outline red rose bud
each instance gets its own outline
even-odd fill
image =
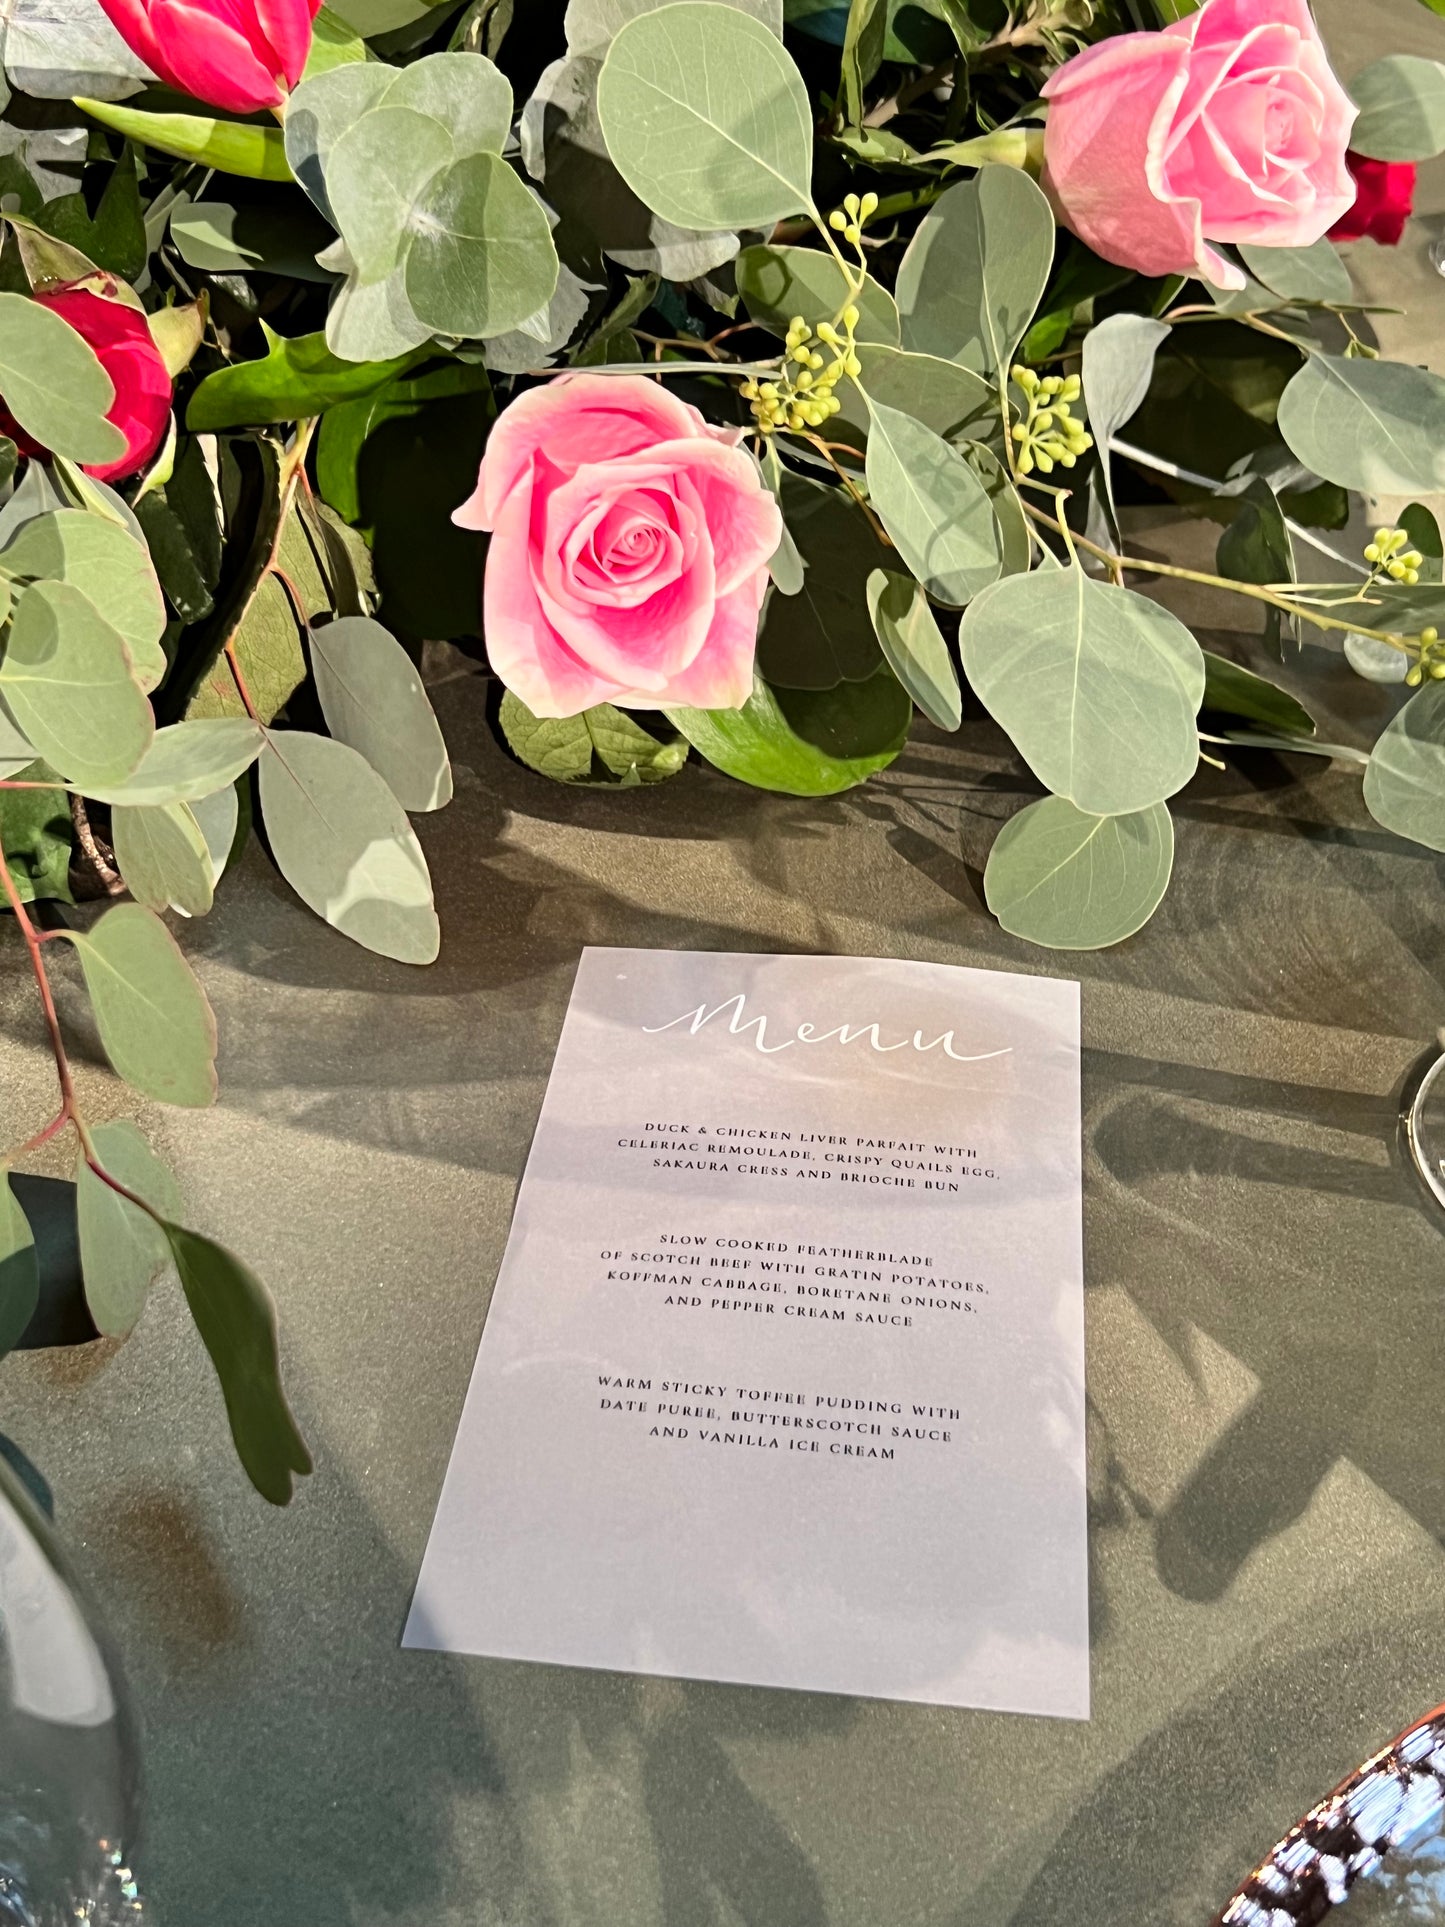
[[[143,468],[159,448],[166,433],[174,386],[142,312],[74,285],[35,295],[36,301],[60,316],[91,346],[111,380],[116,394],[106,418],[127,437],[125,454],[108,463],[84,465],[87,473],[108,484]],[[44,453],[4,409],[0,406],[0,428],[26,455]]]
[[[1329,231],[1329,238],[1338,242],[1368,237],[1383,245],[1398,245],[1412,209],[1416,175],[1415,164],[1378,161],[1349,151],[1345,161],[1356,182],[1356,197],[1352,206]]]
[[[224,110],[243,114],[278,106],[301,77],[310,51],[313,20],[322,0],[100,0],[104,10],[128,47],[169,87]]]

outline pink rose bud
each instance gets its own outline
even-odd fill
[[[1321,239],[1352,203],[1356,188],[1344,158],[1357,109],[1332,72],[1306,0],[1208,0],[1202,8],[1158,32],[1122,34],[1083,51],[1055,71],[1041,91],[1051,104],[1045,133],[1044,184],[1063,222],[1101,257],[1149,275],[1199,275],[1221,288],[1243,288],[1244,276],[1207,241],[1300,248]]]
[[[491,432],[474,494],[452,517],[459,526],[492,531],[485,569],[484,630],[490,662],[501,680],[539,717],[566,717],[603,702],[629,708],[740,708],[750,696],[758,620],[772,556],[782,535],[782,515],[753,462],[737,445],[742,431],[711,427],[699,412],[645,377],[574,372],[523,394],[502,413]]]
[[[125,454],[108,463],[84,465],[88,474],[109,484],[143,468],[159,448],[166,431],[174,384],[152,339],[144,314],[85,288],[70,286],[35,295],[36,302],[57,314],[90,344],[112,382],[116,394],[106,418],[127,437]],[[45,453],[0,405],[0,432],[15,441],[24,454]]]
[[[243,114],[278,106],[301,77],[310,51],[313,20],[322,0],[100,0],[104,10],[128,47],[169,87],[224,110]]]

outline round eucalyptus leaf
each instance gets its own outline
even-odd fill
[[[209,850],[198,823],[185,802],[171,802],[159,805],[116,805],[112,811],[112,841],[118,868],[134,901],[159,912],[172,907],[185,916],[204,915],[213,902],[214,882]]]
[[[1350,631],[1344,638],[1343,651],[1347,661],[1356,674],[1368,681],[1389,685],[1403,683],[1409,671],[1409,659],[1401,649],[1372,637]]]
[[[134,1326],[157,1274],[171,1259],[166,1234],[153,1218],[94,1174],[84,1154],[76,1163],[76,1211],[82,1274],[87,1305],[98,1330],[106,1336],[122,1336]],[[180,1189],[170,1169],[155,1154],[135,1124],[126,1118],[94,1126],[90,1137],[102,1168],[166,1219],[178,1216],[184,1206]]]
[[[381,777],[357,751],[340,742],[304,731],[267,732],[258,772],[261,810],[272,853],[283,875],[310,908],[363,947],[403,962],[422,964],[436,960],[440,934],[425,857],[401,807]]]
[[[668,719],[709,763],[754,787],[799,796],[831,795],[856,786],[893,761],[904,745],[912,715],[912,701],[886,665],[865,683],[841,683],[828,691],[775,691],[759,680],[742,710],[667,709]]]
[[[0,395],[22,428],[45,448],[78,461],[99,464],[114,461],[126,452],[126,436],[105,417],[115,401],[115,387],[90,345],[59,315],[26,296],[0,291]]]
[[[904,348],[952,359],[990,378],[1008,367],[1044,292],[1053,258],[1055,224],[1047,199],[1027,173],[1004,164],[984,165],[973,178],[947,189],[919,226],[899,267],[896,288]]]
[[[369,109],[379,104],[398,71],[377,61],[340,66],[304,80],[288,100],[284,130],[286,158],[294,175],[315,204],[328,216],[332,212],[326,188],[326,177],[332,149],[343,133],[357,124]]]
[[[1133,934],[1152,916],[1167,888],[1173,862],[1174,834],[1169,811],[1161,801],[1135,813],[1089,816],[1062,797],[1049,796],[1029,805],[1005,823],[990,851],[983,878],[986,902],[1004,930],[1034,943],[1056,949],[1089,950],[1112,946]]]
[[[482,153],[458,161],[431,180],[412,220],[412,237],[405,267],[405,292],[413,313],[434,332],[486,339],[516,328],[548,304],[558,281],[559,263],[547,217],[539,201],[499,155]]]
[[[439,121],[408,107],[383,105],[372,110],[339,137],[332,150],[326,177],[331,206],[352,263],[363,282],[376,282],[392,270],[404,254],[412,234],[412,222],[426,185],[455,158],[448,130]]]
[[[94,795],[93,785],[118,780],[133,771],[155,735],[151,708],[133,673],[125,640],[84,594],[67,584],[45,580],[32,585],[19,597],[0,671],[0,692],[17,724],[47,762],[63,776]]]
[[[1445,379],[1424,370],[1396,362],[1313,354],[1289,382],[1279,400],[1277,422],[1280,433],[1297,459],[1323,479],[1365,494],[1408,495],[1445,490]]]
[[[956,731],[962,718],[961,694],[953,661],[923,589],[909,577],[877,569],[868,578],[867,591],[870,616],[883,654],[900,683],[927,717],[943,730]]]
[[[679,0],[626,22],[611,42],[598,82],[597,109],[611,159],[633,191],[657,214],[685,229],[764,227],[811,207],[812,110],[802,76],[776,36],[752,15],[714,0]]]
[[[1354,152],[1385,162],[1417,161],[1433,157],[1445,148],[1445,66],[1438,61],[1407,54],[1390,54],[1370,65],[1351,82],[1349,90],[1361,111],[1351,131],[1349,145]]]
[[[166,672],[167,660],[159,642],[167,620],[163,599],[147,550],[117,523],[83,510],[67,509],[40,515],[25,523],[0,556],[0,566],[18,578],[60,580],[80,591],[97,607],[129,646],[137,682],[147,691],[154,689]]]
[[[982,592],[967,609],[961,629],[962,662],[971,685],[1043,784],[1093,816],[1138,812],[1180,790],[1194,772],[1198,758],[1196,719],[1206,684],[1203,655],[1189,630],[1159,605],[1133,592],[1095,581],[1076,567],[1008,577]]]
[[[332,736],[360,752],[384,780],[405,810],[428,811],[442,807],[452,796],[452,774],[440,728],[411,657],[381,624],[367,617],[352,615],[311,629],[310,655],[323,713]]]
[[[1386,828],[1437,851],[1445,851],[1445,682],[1430,682],[1405,704],[1376,741],[1364,776],[1364,800],[1372,816]]]
[[[106,911],[87,933],[66,931],[78,953],[102,1044],[117,1074],[142,1094],[176,1105],[201,1108],[214,1102],[216,1030],[213,1014],[198,982],[164,924],[152,912],[137,904],[120,904]]]
[[[592,55],[600,59],[620,28],[637,15],[653,10],[657,0],[569,0],[566,10],[565,27],[569,52],[575,55]],[[784,18],[784,0],[727,0],[733,5],[754,16],[781,40]]]
[[[868,402],[889,406],[916,419],[947,440],[963,435],[981,439],[1000,428],[1000,405],[996,390],[979,375],[957,363],[933,355],[902,351],[882,344],[860,344],[862,391],[852,382],[841,383],[838,393],[843,408],[834,421],[851,425],[866,434],[869,423]]]
[[[448,130],[458,159],[485,152],[500,155],[511,130],[513,100],[511,84],[491,60],[477,53],[447,52],[428,55],[404,68],[381,96],[386,107],[408,107],[434,118]]]
[[[936,601],[961,607],[999,576],[1002,562],[1001,535],[989,496],[979,475],[950,444],[912,416],[870,400],[870,420],[865,471],[872,505],[908,567]]]
[[[1239,251],[1249,272],[1274,294],[1293,301],[1335,304],[1350,303],[1353,292],[1349,269],[1333,245],[1325,238],[1305,247],[1271,247],[1240,243]]]
[[[741,250],[735,265],[736,286],[751,318],[774,333],[785,335],[793,318],[801,314],[815,330],[819,320],[831,321],[850,296],[847,282],[832,255],[820,249],[791,246],[756,245]],[[899,314],[891,294],[870,276],[856,299],[860,315],[855,338],[897,347],[900,337]]]

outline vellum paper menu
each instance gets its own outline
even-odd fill
[[[1078,988],[1074,983],[924,963],[849,958],[594,949],[584,951],[406,1630],[404,1645],[621,1670],[1084,1718],[1088,1712]]]

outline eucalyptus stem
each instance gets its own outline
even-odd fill
[[[1324,615],[1265,586],[1250,584],[1211,574],[1115,553],[1070,529],[1065,519],[1052,516],[1028,501],[1021,502],[1027,515],[1061,535],[1073,554],[1076,545],[1117,571],[1134,570],[1220,589],[1268,604],[1323,630],[1342,631],[1381,641],[1408,655],[1416,652],[1416,639]],[[1055,500],[1062,506],[1063,492],[1058,493]]]

